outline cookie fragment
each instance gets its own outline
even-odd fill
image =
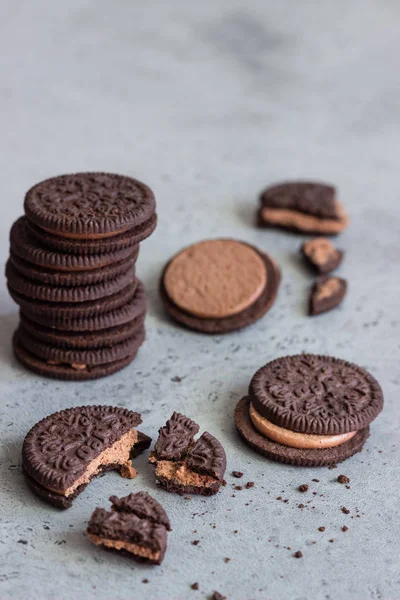
[[[28,433],[24,440],[22,452],[22,463],[27,483],[35,493],[58,508],[69,508],[76,496],[80,494],[92,479],[107,470],[117,470],[129,463],[131,453],[138,441],[138,433],[135,428],[142,422],[140,414],[126,409],[110,406],[84,406],[65,410],[52,414],[35,425]]]
[[[319,274],[324,275],[329,273],[336,269],[341,264],[344,255],[343,251],[336,249],[334,245],[327,239],[322,237],[317,237],[303,244],[301,248],[301,253],[308,265]]]
[[[260,196],[261,207],[259,213],[259,225],[282,228],[303,233],[333,235],[340,233],[348,224],[348,219],[341,204],[337,199],[335,188],[329,185],[308,181],[283,183],[267,188]]]
[[[206,432],[195,442],[194,438],[200,427],[190,419],[178,413],[174,412],[172,416],[160,430],[160,436],[156,443],[154,451],[149,460],[155,467],[155,472],[157,484],[170,492],[178,493],[182,495],[187,494],[213,495],[218,492],[222,484],[226,468],[226,456],[223,447],[215,437]]]
[[[140,562],[145,562],[157,565],[161,564],[167,548],[167,532],[170,528],[169,520],[162,506],[153,498],[146,493],[142,492],[123,498],[111,497],[112,507],[110,512],[100,508],[96,508],[91,517],[87,529],[87,534],[93,543],[128,556]]]
[[[318,279],[313,286],[310,294],[309,305],[309,315],[312,316],[318,315],[331,310],[340,305],[344,298],[347,291],[347,280],[338,277],[324,276]]]

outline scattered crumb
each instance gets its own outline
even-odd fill
[[[337,481],[342,484],[348,484],[350,483],[350,479],[345,475],[344,476],[343,474],[338,476]]]
[[[150,582],[149,581],[148,579],[144,579],[143,578],[142,583],[146,584]]]
[[[344,526],[340,529],[344,532],[348,531],[349,528],[346,526]]]
[[[193,542],[192,540],[192,545],[193,545],[197,546],[200,542],[200,540],[194,540]]]
[[[137,474],[137,471],[129,462],[121,466],[120,470],[120,474],[123,478],[132,479],[136,478]]]
[[[320,480],[315,478],[311,480],[314,482],[318,482],[316,483],[320,482]]]
[[[223,478],[222,485],[223,486],[225,487],[227,485],[227,481],[224,479]]]
[[[211,597],[210,596],[210,600],[226,600],[226,596],[224,596],[217,591],[214,591]]]
[[[301,503],[302,504],[298,504],[298,508],[301,509],[305,508],[305,505]]]
[[[296,551],[293,555],[293,557],[298,558],[302,558],[303,556],[302,552],[300,551]]]
[[[284,499],[283,501],[284,503],[288,503],[289,501],[289,499]]]
[[[192,590],[197,590],[199,589],[199,585],[198,582],[196,582],[192,584],[191,587]]]
[[[323,532],[327,529],[323,526],[322,526],[317,529],[321,532]]]
[[[243,472],[237,471],[232,471],[232,476],[236,478],[240,478],[243,477]]]
[[[233,488],[238,491],[239,491],[243,490],[243,486],[239,485],[237,485]]]
[[[234,534],[237,534],[238,532],[238,530],[234,530]]]
[[[191,500],[191,497],[189,496],[185,496],[184,499],[187,500]]]
[[[225,563],[229,563],[231,559],[228,557],[227,556],[224,560]]]
[[[275,499],[278,500],[282,500],[282,496],[279,496]]]
[[[171,382],[177,383],[181,383],[182,382],[182,378],[178,376],[175,376],[171,378]]]
[[[350,510],[345,507],[341,507],[343,508],[341,509],[344,514],[349,514],[350,512]]]
[[[245,489],[249,489],[254,487],[255,485],[255,483],[251,481],[249,482],[247,482],[245,487],[247,488]]]
[[[21,539],[16,542],[20,544],[26,545],[28,544],[27,540],[26,540]]]
[[[329,470],[336,469],[337,467],[337,465],[331,465],[330,467],[329,465]]]
[[[309,485],[307,484],[303,484],[298,487],[298,491],[303,493],[308,491],[309,487]]]
[[[330,539],[329,542],[332,543],[334,542],[334,539]]]

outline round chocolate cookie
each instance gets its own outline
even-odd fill
[[[53,286],[63,286],[68,287],[89,285],[96,284],[113,279],[123,274],[132,269],[135,265],[137,260],[139,247],[132,248],[132,256],[126,259],[111,264],[102,268],[85,271],[57,271],[53,269],[47,269],[43,267],[37,266],[20,258],[11,251],[9,260],[15,269],[23,276],[34,281]]]
[[[226,333],[247,326],[262,317],[274,305],[280,282],[280,270],[272,258],[251,245],[233,240],[211,240],[206,242],[202,242],[186,249],[171,260],[164,269],[160,283],[160,292],[165,308],[172,318],[189,328],[205,333]]]
[[[36,315],[44,317],[48,325],[57,327],[56,322],[90,317],[115,310],[121,307],[131,300],[135,294],[137,284],[135,280],[120,291],[109,296],[95,300],[85,302],[73,303],[62,303],[33,300],[13,290],[8,286],[10,295],[28,317],[32,315]]]
[[[32,354],[41,359],[54,366],[62,364],[71,365],[78,365],[90,368],[90,367],[118,361],[132,355],[140,347],[144,340],[144,328],[143,326],[132,336],[128,339],[111,346],[104,345],[96,349],[77,349],[59,348],[37,339],[32,336],[21,324],[16,333],[19,344]]]
[[[58,236],[75,239],[90,238],[104,238],[121,234],[133,228],[141,226],[155,215],[155,196],[148,186],[132,178],[113,174],[93,172],[64,175],[45,180],[34,186],[26,193],[24,205],[25,212],[29,220],[43,229]]]
[[[75,287],[54,286],[36,282],[20,274],[14,267],[9,260],[6,267],[6,275],[9,287],[16,292],[30,299],[56,303],[80,303],[104,298],[117,293],[127,287],[135,277],[134,269],[127,271],[112,279],[95,284],[74,286]]]
[[[26,225],[27,221],[25,217],[22,217],[13,224],[10,234],[10,239],[11,251],[20,258],[35,265],[49,269],[54,269],[58,271],[69,271],[73,272],[100,269],[117,262],[131,258],[135,251],[129,247],[106,253],[100,254],[73,254],[57,252],[43,247],[38,242],[29,232]]]
[[[133,361],[144,339],[144,329],[142,341],[137,340],[137,348],[133,351],[129,355],[114,361],[92,366],[81,363],[73,364],[54,364],[47,361],[36,356],[30,352],[23,346],[18,332],[14,335],[13,342],[13,347],[16,358],[26,367],[32,371],[41,375],[52,378],[66,380],[90,380],[104,377],[112,374],[122,369]]]
[[[145,288],[140,280],[136,280],[137,286],[136,292],[132,294],[128,293],[128,299],[125,298],[121,306],[101,313],[89,316],[79,316],[75,314],[71,317],[65,318],[61,315],[48,315],[46,311],[36,312],[29,311],[29,302],[25,301],[23,307],[21,307],[21,315],[26,317],[33,322],[43,326],[51,330],[57,329],[61,332],[100,332],[102,330],[123,325],[134,320],[145,313],[146,309],[146,303]]]
[[[368,372],[354,364],[331,357],[305,354],[280,358],[269,363],[257,372],[250,383],[249,394],[250,400],[258,413],[276,425],[295,432],[328,435],[358,431],[366,428],[383,408],[383,395],[380,385]]]
[[[271,440],[263,436],[256,430],[251,421],[249,414],[250,400],[248,397],[244,397],[238,403],[235,410],[235,423],[238,431],[245,443],[259,453],[274,461],[301,466],[315,467],[339,463],[360,451],[369,436],[369,426],[357,431],[355,436],[348,441],[338,446],[331,448],[302,449],[287,446]]]
[[[27,228],[30,234],[38,241],[40,245],[53,250],[57,250],[64,253],[77,254],[100,254],[120,251],[129,247],[133,248],[152,234],[156,227],[157,223],[157,216],[155,212],[152,217],[144,223],[119,235],[97,239],[71,239],[54,235],[27,221]]]
[[[145,314],[145,307],[141,314],[129,322],[113,327],[96,331],[73,332],[54,330],[36,323],[23,314],[20,314],[21,324],[22,328],[37,340],[44,342],[54,347],[70,349],[95,349],[109,346],[113,346],[131,338],[144,324]]]

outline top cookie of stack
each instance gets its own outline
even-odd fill
[[[18,219],[12,227],[10,237],[10,256],[6,268],[9,292],[21,309],[21,323],[14,337],[14,350],[18,358],[29,368],[44,375],[65,379],[91,379],[113,373],[131,362],[144,339],[144,319],[146,308],[144,287],[134,274],[140,243],[154,231],[157,221],[154,193],[146,185],[132,178],[104,173],[79,173],[48,179],[31,188],[26,195],[24,204],[25,216]]]

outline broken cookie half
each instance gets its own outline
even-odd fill
[[[136,474],[131,468],[130,458],[150,447],[151,439],[135,429],[142,421],[140,414],[124,408],[108,406],[85,406],[68,409],[52,414],[35,425],[29,432],[24,441],[22,453],[22,464],[27,483],[35,493],[49,503],[59,508],[65,509],[70,507],[74,499],[81,493],[91,480],[104,471],[113,470],[121,470],[124,477]]]
[[[199,426],[189,418],[179,413],[174,412],[164,427],[159,430],[159,437],[154,447],[154,451],[150,456],[149,461],[155,465],[155,472],[157,484],[170,492],[181,494],[197,494],[207,496],[217,494],[222,484],[226,468],[226,455],[224,449],[218,440],[207,432],[203,433],[196,442],[193,437],[199,432]]]
[[[110,498],[112,505],[110,511],[100,508],[96,508],[92,515],[87,528],[87,534],[93,543],[128,556],[138,561],[156,564],[161,564],[167,548],[167,531],[171,530],[169,518],[161,504],[144,491],[121,498],[114,496]]]

